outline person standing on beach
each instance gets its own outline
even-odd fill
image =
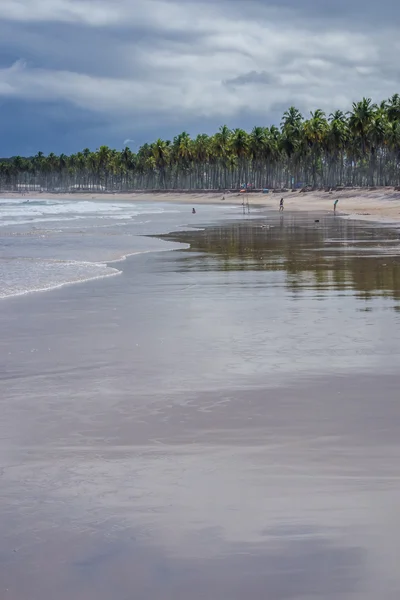
[[[336,212],[336,210],[339,199],[337,198],[334,203],[334,215]]]
[[[281,198],[279,207],[279,211],[282,212],[283,212],[284,208],[284,202],[283,198]]]

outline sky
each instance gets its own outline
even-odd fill
[[[87,147],[93,150],[104,144],[119,150],[128,144],[135,152],[140,145],[158,138],[171,139],[182,130],[194,134],[215,132],[220,125],[250,129],[255,125],[279,124],[282,113],[293,104],[307,117],[311,111],[320,108],[328,114],[335,109],[350,110],[352,102],[367,96],[377,102],[400,91],[399,34],[400,3],[387,0],[372,3],[365,0],[182,0],[0,0],[0,156],[32,155],[38,152],[73,153]]]

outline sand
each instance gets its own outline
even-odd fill
[[[329,192],[319,191],[304,193],[299,192],[273,193],[266,194],[258,193],[248,193],[249,204],[257,206],[278,207],[280,197],[284,198],[285,210],[311,212],[332,211],[334,199],[339,198],[337,214],[341,216],[361,220],[388,223],[395,223],[400,222],[400,193],[391,188],[377,188],[373,190],[367,190],[360,188],[354,188],[341,191]],[[55,199],[76,199],[114,201],[146,201],[150,199],[162,202],[185,203],[194,205],[223,203],[230,204],[242,204],[244,194],[213,192],[202,193],[178,192],[147,193],[143,192],[131,193],[88,193],[82,192],[70,194],[59,194],[31,192],[23,194],[1,192],[0,198],[20,198],[25,200],[42,198]]]
[[[122,275],[2,301],[0,315],[0,469],[1,475],[0,600],[282,600],[392,600],[400,598],[400,575],[398,566],[400,423],[398,364],[400,356],[398,245],[391,230],[325,217],[317,227],[311,213],[288,212],[282,220],[276,210],[267,215],[272,227],[263,229],[256,219],[238,219],[201,230],[175,233],[191,250],[140,254],[118,264]],[[120,238],[122,228],[109,226],[52,238],[52,246],[93,246],[94,238]],[[30,239],[16,236],[22,254],[27,255]],[[199,219],[213,211],[204,205]]]

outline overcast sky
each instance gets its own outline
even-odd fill
[[[400,4],[390,0],[373,3],[366,0],[104,0],[0,0],[0,155],[31,155],[39,150],[70,153],[86,147],[94,149],[103,143],[121,149],[127,142],[135,151],[139,144],[159,137],[170,138],[181,131],[213,133],[220,124],[251,129],[255,125],[279,124],[282,111],[294,104],[306,115],[317,107],[329,112],[336,108],[349,109],[352,101],[368,96],[378,101],[400,91],[400,38],[398,31]]]

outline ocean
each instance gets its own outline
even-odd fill
[[[191,207],[150,202],[141,203],[77,200],[44,200],[0,199],[0,237],[1,243],[0,266],[0,299],[32,292],[48,290],[65,285],[116,275],[120,272],[116,263],[132,254],[157,251],[172,250],[178,246],[143,236],[178,230],[197,222],[191,214]],[[234,212],[227,207],[202,207],[200,213],[202,221],[218,218],[229,218]]]
[[[399,472],[400,249],[398,229],[336,218],[329,214],[286,213],[258,210],[244,216],[238,206],[198,206],[196,215],[184,204],[66,201],[28,205],[3,201],[0,231],[3,297],[0,304],[0,597],[9,600],[181,600],[206,598],[300,600],[315,598],[326,600],[393,600],[399,598],[398,545],[400,486]]]

